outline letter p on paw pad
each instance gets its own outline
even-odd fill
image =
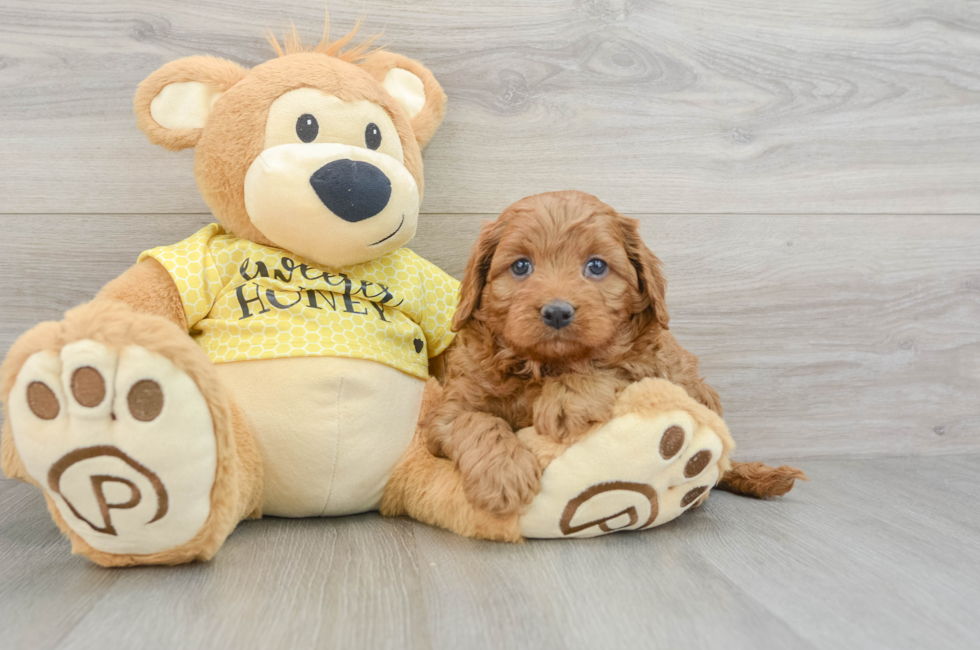
[[[54,503],[66,525],[94,549],[112,554],[149,554],[171,549],[192,539],[205,524],[211,509],[210,498],[216,470],[216,442],[210,409],[195,382],[168,359],[133,344],[116,352],[96,341],[85,339],[68,344],[58,352],[38,352],[29,357],[20,371],[7,401],[14,442],[27,470]]]

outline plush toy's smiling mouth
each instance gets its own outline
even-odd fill
[[[384,242],[392,238],[396,234],[398,233],[404,224],[405,220],[405,215],[406,214],[402,213],[401,220],[398,227],[390,234],[382,239],[375,242],[368,246],[375,246]]]
[[[323,266],[338,267],[362,263],[405,244],[415,234],[419,205],[419,190],[415,179],[404,165],[393,157],[363,147],[326,143],[286,143],[267,148],[249,165],[244,184],[244,204],[252,223],[266,238],[278,246]],[[380,204],[365,207],[370,201],[351,198],[352,204],[344,204],[333,191],[338,187],[331,186],[325,203],[312,179],[324,181],[326,187],[331,179],[340,181],[341,194],[359,194],[358,178],[362,170],[375,169],[374,180],[384,179],[384,205],[375,213]],[[344,176],[345,169],[353,174],[350,179]],[[334,210],[344,212],[349,207],[352,211],[339,215]]]

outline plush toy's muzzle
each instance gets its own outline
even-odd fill
[[[399,248],[415,235],[420,204],[419,189],[412,174],[394,157],[362,147],[333,143],[298,143],[277,145],[263,151],[249,167],[244,184],[244,203],[251,222],[277,246],[298,253],[319,264],[335,267],[364,262]]]

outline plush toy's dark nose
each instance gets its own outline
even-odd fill
[[[374,216],[384,209],[391,197],[391,183],[388,177],[377,167],[367,162],[344,159],[331,162],[318,169],[310,178],[310,182],[315,192],[326,207],[339,217],[349,222],[357,222]]]
[[[543,321],[549,326],[557,330],[564,328],[573,321],[575,313],[575,308],[567,302],[562,300],[555,300],[541,308],[541,316]]]

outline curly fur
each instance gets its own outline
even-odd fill
[[[766,465],[760,462],[750,462],[746,463],[732,462],[732,467],[723,477],[718,485],[720,489],[742,495],[761,499],[782,496],[792,489],[796,479],[809,481],[805,473],[797,468],[783,465],[775,468]]]
[[[540,470],[531,451],[518,440],[515,431],[530,426],[561,445],[569,445],[612,417],[615,397],[628,386],[646,377],[667,379],[683,388],[691,397],[721,416],[719,395],[699,375],[697,357],[680,346],[669,330],[669,316],[665,300],[666,284],[658,258],[641,241],[636,220],[624,217],[595,197],[581,192],[567,191],[530,196],[508,207],[496,221],[485,224],[469,261],[461,287],[461,300],[452,326],[460,333],[450,353],[443,397],[422,422],[430,452],[453,459],[462,474],[465,494],[475,505],[498,514],[514,513],[532,500],[539,488]],[[752,496],[770,496],[784,486],[760,470],[725,486]],[[559,298],[575,307],[574,321],[558,331],[542,323],[541,307]],[[586,277],[582,269],[593,256],[605,260],[610,271],[601,279]],[[529,259],[535,269],[526,278],[516,277],[509,268],[519,258]]]

